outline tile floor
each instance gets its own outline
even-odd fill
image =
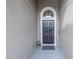
[[[42,48],[36,48],[36,49],[33,53],[30,59],[65,59],[65,56],[64,55],[59,48],[57,48],[54,50],[42,50]]]

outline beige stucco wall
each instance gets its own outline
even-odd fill
[[[73,45],[73,5],[72,0],[61,0],[60,7],[60,40],[59,41],[60,47],[64,53],[66,57],[66,59],[72,59],[73,52],[72,51],[73,47],[72,49]]]
[[[56,13],[56,19],[57,17],[56,22],[56,29],[57,27],[56,32],[57,30],[56,35],[57,33],[56,38],[57,47],[58,47],[59,35],[59,0],[37,0],[37,23],[38,25],[37,26],[38,30],[37,28],[38,38],[38,42],[40,39],[40,13],[43,8],[47,7],[51,7],[55,9]]]
[[[6,0],[7,5],[6,8],[6,14],[7,12],[6,16],[7,14],[6,18],[7,16],[6,23],[7,21],[6,25],[6,29],[7,27],[6,32],[7,32],[6,37],[6,43],[7,41],[6,50],[7,48],[6,53],[7,51],[6,58],[9,59],[29,59],[29,58],[31,55],[33,48],[34,50],[36,39],[36,12],[35,1],[33,0]]]

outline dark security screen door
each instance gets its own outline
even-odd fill
[[[43,20],[42,24],[43,23],[42,27],[44,28],[42,28],[43,32],[43,44],[54,44],[54,21],[52,20]]]

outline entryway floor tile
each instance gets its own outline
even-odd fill
[[[58,48],[57,48],[54,50],[42,50],[42,48],[36,48],[31,57],[31,59],[65,59],[65,57],[61,50]]]

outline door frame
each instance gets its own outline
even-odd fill
[[[40,38],[41,44],[41,46],[56,46],[56,11],[51,7],[46,7],[43,9],[42,10],[40,14],[40,36],[41,40]],[[49,19],[54,21],[54,32],[55,30],[54,35],[54,44],[43,44],[43,36],[42,38],[43,34],[42,27],[42,22],[43,20],[49,20]],[[48,9],[52,11],[54,15],[52,18],[46,19],[48,18],[45,19],[45,17],[43,17],[43,13],[47,10],[48,10]]]

